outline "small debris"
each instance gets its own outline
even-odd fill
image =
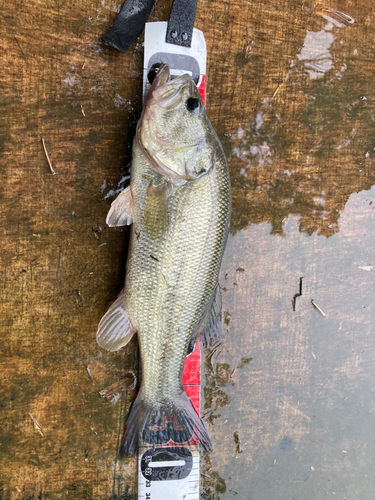
[[[325,314],[317,304],[315,304],[315,303],[312,298],[311,302],[314,308],[316,308],[322,315],[323,316],[325,317],[326,316]]]
[[[253,358],[251,357],[246,358],[242,357],[240,362],[237,366],[237,370],[238,369],[244,368],[243,367],[251,362]]]
[[[22,53],[25,58],[26,60],[27,58],[27,56],[22,47],[20,43],[16,37],[14,35],[14,38]]]
[[[313,351],[312,354],[312,355],[314,359],[317,359],[315,354],[314,353]]]
[[[34,428],[40,433],[42,437],[44,436],[43,431],[42,433],[43,430],[42,426],[41,426],[36,418],[30,412],[28,413],[34,423]]]
[[[82,113],[84,117],[86,117],[83,106],[84,105],[80,104]]]
[[[119,401],[120,397],[120,393],[116,393],[118,394],[113,395],[112,399],[109,400],[112,405],[114,405]]]
[[[224,318],[223,320],[225,325],[228,326],[229,326],[231,319],[231,315],[228,310],[224,312]]]
[[[99,225],[96,229],[96,227],[92,227],[92,230],[94,234],[95,238],[99,240],[103,235],[102,233],[102,229]]]
[[[276,89],[271,98],[272,99],[276,96],[280,88],[280,84]]]
[[[94,379],[93,378],[90,370],[88,366],[86,369],[86,370],[91,381],[94,382]]]
[[[107,399],[111,404],[116,404],[120,397],[120,393],[128,389],[132,390],[136,387],[137,381],[137,376],[130,370],[124,377],[111,385],[105,389],[99,392],[100,396]],[[129,379],[129,375],[133,376],[133,381],[130,383]]]
[[[363,266],[357,265],[358,268],[365,271],[371,271],[373,267],[374,266],[369,265],[367,266]]]
[[[299,292],[294,295],[292,301],[293,310],[295,313],[296,307],[296,299],[301,296],[302,296],[302,285],[303,277],[300,277],[299,280]]]
[[[242,453],[241,447],[240,446],[241,444],[238,432],[236,430],[233,435],[234,441],[236,445],[236,453]]]
[[[45,145],[45,141],[43,137],[42,139],[41,139],[45,155],[51,172],[54,175],[58,174],[57,173],[54,169],[51,162]]]
[[[311,467],[311,471],[315,471],[315,469],[312,465]]]
[[[17,486],[15,487],[18,493],[21,493],[21,489]]]

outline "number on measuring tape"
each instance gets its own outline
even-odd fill
[[[193,459],[191,451],[184,447],[172,447],[168,448],[148,449],[143,455],[141,459],[141,470],[142,474],[146,480],[151,481],[180,480],[186,478],[191,472],[193,464]]]

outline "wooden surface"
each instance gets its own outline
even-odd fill
[[[205,499],[283,500],[294,497],[303,500],[349,499],[374,500],[374,313],[374,190],[368,191],[375,182],[374,164],[375,146],[374,75],[375,17],[371,3],[364,0],[327,2],[319,6],[304,0],[226,1],[199,0],[195,27],[204,30],[208,52],[208,113],[227,153],[233,186],[232,232],[221,273],[226,334],[222,340],[207,347],[204,412],[214,444],[214,451],[203,459],[202,492]],[[137,374],[138,366],[136,340],[118,354],[101,352],[94,339],[99,319],[123,285],[127,232],[104,226],[112,192],[128,179],[132,140],[141,105],[142,38],[127,56],[104,46],[99,40],[117,14],[122,1],[32,0],[26,3],[3,1],[0,28],[0,161],[1,245],[0,296],[1,354],[0,499],[136,499],[135,460],[118,461],[117,448],[129,403],[137,390],[125,390],[115,405],[100,397],[98,393],[130,372]],[[150,20],[167,20],[171,3],[160,0]],[[51,175],[42,147],[43,137],[57,175]],[[299,278],[303,277],[303,292],[293,312],[291,300],[299,290]],[[312,298],[327,316],[312,307]]]

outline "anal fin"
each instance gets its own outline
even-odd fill
[[[222,330],[222,302],[220,288],[219,284],[218,284],[213,292],[212,301],[208,307],[205,315],[203,319],[201,324],[196,333],[196,338],[202,334],[207,343],[209,338],[215,336],[220,337]]]
[[[125,346],[130,340],[136,331],[129,319],[126,310],[125,292],[123,289],[115,301],[104,315],[99,323],[96,338],[99,346],[110,351],[116,351]]]
[[[131,186],[129,186],[118,195],[118,196],[112,203],[106,219],[107,226],[114,227],[123,226],[132,224],[134,217],[134,203],[132,191]]]
[[[198,338],[202,336],[205,346],[218,340],[221,336],[223,327],[222,318],[222,302],[219,284],[217,284],[212,294],[211,299],[208,305],[199,327],[193,334],[189,342],[186,355],[187,356],[193,352],[195,344]]]

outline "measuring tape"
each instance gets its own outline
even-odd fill
[[[156,448],[140,439],[138,453],[138,500],[199,500],[199,480],[200,476],[199,457],[199,441],[195,434],[188,443],[178,443],[178,422],[163,421],[160,430],[172,429],[175,442],[166,434],[167,443]],[[167,22],[146,23],[145,32],[143,86],[143,100],[145,100],[158,67],[163,63],[169,64],[171,77],[176,77],[187,72],[195,82],[205,104],[206,46],[204,36],[200,30],[194,29],[190,47],[184,47],[166,42],[168,26]],[[182,380],[186,392],[199,416],[200,401],[201,340],[197,340],[193,350],[186,358]]]

